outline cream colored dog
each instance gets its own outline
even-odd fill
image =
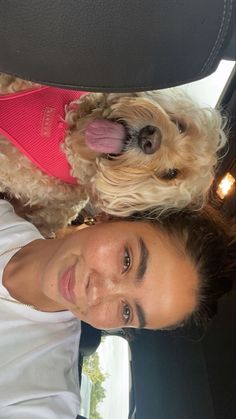
[[[47,236],[57,229],[65,226],[85,204],[87,200],[97,209],[116,216],[127,216],[135,212],[149,209],[155,215],[172,210],[179,210],[185,207],[199,209],[204,203],[214,175],[218,151],[225,145],[226,139],[223,129],[223,123],[219,112],[212,109],[202,109],[184,94],[175,89],[153,92],[126,94],[112,94],[88,93],[66,107],[64,118],[67,125],[64,141],[60,144],[65,157],[70,166],[70,175],[77,179],[78,183],[70,184],[47,174],[37,167],[4,135],[0,134],[0,191],[18,199],[26,206],[25,215]],[[37,88],[39,86],[8,76],[0,75],[0,91],[2,95],[25,89]],[[30,115],[24,115],[26,122]]]

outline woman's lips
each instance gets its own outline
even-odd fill
[[[69,302],[73,304],[76,304],[74,291],[75,281],[75,265],[73,265],[63,272],[59,280],[59,291],[63,298],[67,300]]]

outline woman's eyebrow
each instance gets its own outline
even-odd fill
[[[146,318],[142,307],[141,307],[137,301],[135,301],[135,305],[136,313],[139,323],[139,326],[138,324],[139,329],[140,329],[144,328],[147,324]]]
[[[149,252],[145,243],[141,237],[138,239],[139,249],[139,261],[137,270],[136,275],[136,282],[139,282],[143,280],[147,268],[149,257]],[[135,301],[135,307],[136,315],[138,319],[139,323],[139,328],[141,329],[145,327],[147,323],[144,311],[143,309],[137,301]]]
[[[142,281],[146,271],[149,258],[149,252],[142,238],[140,237],[138,241],[139,245],[139,262],[136,274],[136,278],[138,282]]]

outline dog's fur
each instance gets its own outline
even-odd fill
[[[116,216],[127,216],[134,212],[150,209],[155,215],[172,210],[179,210],[188,206],[195,209],[200,208],[204,203],[214,175],[214,169],[218,160],[217,153],[225,145],[226,137],[223,128],[222,118],[217,111],[207,108],[203,109],[193,103],[191,99],[176,89],[162,91],[130,94],[111,94],[89,93],[78,100],[79,106],[69,106],[65,118],[70,127],[64,143],[63,148],[72,169],[71,174],[79,179],[79,185],[68,185],[41,172],[7,140],[0,135],[0,191],[20,199],[23,205],[28,205],[27,215],[45,235],[65,226],[85,203],[87,198],[97,209]],[[87,148],[83,137],[87,126],[92,120],[107,119],[124,124],[127,135],[123,151],[117,156],[101,154]],[[148,126],[157,127],[162,136],[160,148],[152,154],[145,154],[138,145],[138,137],[142,128]],[[0,75],[0,93],[4,94],[32,87],[32,84],[9,76]]]

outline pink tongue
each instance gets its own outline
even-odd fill
[[[86,144],[89,148],[98,152],[107,153],[118,154],[122,151],[124,143],[126,136],[125,128],[121,124],[107,120],[96,120],[88,125],[85,132],[85,140]]]

